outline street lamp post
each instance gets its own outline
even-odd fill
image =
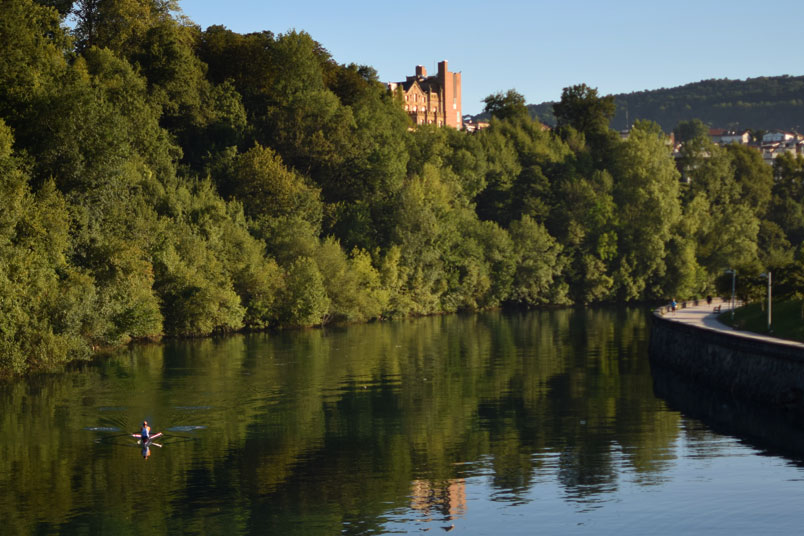
[[[761,277],[766,278],[768,282],[767,295],[767,328],[769,333],[771,331],[772,321],[772,275],[770,271],[767,272],[760,275]]]
[[[735,287],[736,273],[737,273],[735,269],[729,269],[724,272],[732,275],[732,283],[731,306],[731,316],[732,322],[734,319],[734,311],[736,303],[735,302]]]

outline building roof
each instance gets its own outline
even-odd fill
[[[405,92],[409,92],[413,85],[417,84],[423,92],[441,92],[441,87],[436,76],[423,77],[417,76],[408,76],[405,82],[399,82],[398,84],[403,88]]]

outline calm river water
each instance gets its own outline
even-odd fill
[[[63,372],[0,386],[0,534],[255,534],[304,535],[418,533],[485,534],[786,534],[799,532],[804,516],[804,433],[795,420],[725,400],[651,369],[648,358],[649,317],[645,309],[601,309],[438,317],[318,330],[239,336],[136,347],[110,358]],[[145,453],[131,436],[144,418],[165,435]]]

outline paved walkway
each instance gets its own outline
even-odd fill
[[[698,305],[690,305],[685,308],[679,308],[674,312],[667,312],[661,316],[666,319],[717,331],[726,332],[735,336],[755,339],[778,343],[801,348],[804,349],[804,343],[797,342],[764,335],[745,331],[740,331],[718,321],[719,313],[715,313],[713,310],[716,305],[721,305],[723,312],[729,311],[729,302],[715,303],[708,305],[703,301]]]

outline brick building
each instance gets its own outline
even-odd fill
[[[438,63],[438,72],[436,76],[428,76],[425,68],[420,65],[416,67],[415,75],[406,77],[404,82],[388,83],[389,90],[401,92],[405,109],[416,125],[429,124],[434,124],[438,126],[449,126],[460,130],[463,125],[461,109],[461,73],[453,73],[448,71],[447,60]]]

